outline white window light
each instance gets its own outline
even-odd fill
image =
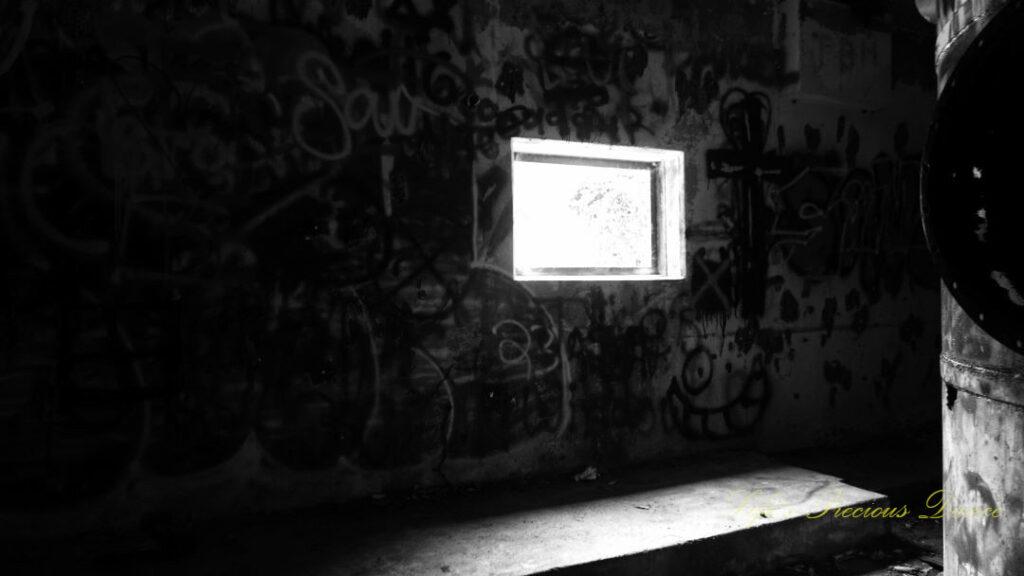
[[[518,280],[653,280],[680,279],[685,277],[685,244],[683,208],[684,172],[684,155],[682,151],[536,139],[512,138],[513,259],[514,277]]]

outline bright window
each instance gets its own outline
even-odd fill
[[[547,140],[512,138],[513,238],[514,275],[517,280],[633,280],[676,279],[685,277],[684,242],[682,208],[684,154],[680,151]]]

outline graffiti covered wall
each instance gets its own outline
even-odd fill
[[[890,34],[845,29],[811,3],[763,1],[527,2],[431,0],[208,0],[94,3],[21,0],[0,7],[0,424],[1,513],[26,520],[78,511],[65,528],[139,520],[163,510],[258,511],[424,486],[566,472],[593,462],[603,466],[730,447],[776,450],[852,442],[928,420],[937,340],[937,286],[918,225],[917,177],[933,89],[906,72],[932,40],[900,25]],[[521,284],[512,280],[509,141],[514,135],[664,147],[687,152],[688,279],[683,282]],[[869,91],[883,101],[842,100],[843,78],[883,84]],[[862,27],[899,17],[849,8],[847,18]],[[883,60],[890,75],[869,71]]]

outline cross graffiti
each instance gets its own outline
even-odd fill
[[[767,279],[768,257],[768,240],[765,229],[768,216],[763,189],[764,176],[782,175],[789,165],[789,161],[773,152],[765,152],[771,120],[771,102],[764,93],[749,93],[741,89],[731,89],[720,100],[720,121],[730,148],[706,151],[708,179],[726,178],[734,181],[734,204],[737,214],[733,245],[735,267],[740,278],[738,300],[744,318],[756,317],[763,313]]]
[[[731,310],[734,306],[733,294],[735,290],[734,281],[733,262],[725,248],[720,249],[718,260],[708,258],[705,249],[701,248],[694,253],[692,275],[693,297],[694,308],[703,312],[725,312]]]

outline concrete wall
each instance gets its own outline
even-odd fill
[[[734,447],[776,450],[850,443],[914,429],[937,417],[938,291],[917,221],[918,167],[934,93],[931,35],[910,4],[897,15],[865,3],[725,0],[520,2],[429,0],[198,0],[187,2],[116,2],[101,10],[86,2],[14,2],[4,5],[0,62],[0,243],[0,424],[0,511],[26,534],[122,525],[159,517],[276,509],[426,486],[551,474]],[[515,135],[674,148],[687,152],[688,280],[681,282],[520,284],[511,279],[509,139]]]

